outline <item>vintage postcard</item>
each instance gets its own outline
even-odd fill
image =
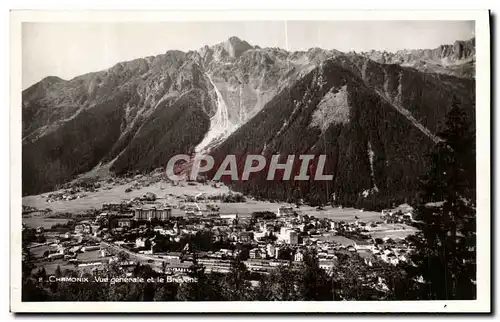
[[[488,11],[183,11],[114,11],[11,11],[11,311],[18,312],[490,312],[490,36]]]

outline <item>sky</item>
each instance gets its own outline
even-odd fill
[[[197,49],[205,45],[214,45],[234,36],[260,47],[278,47],[290,50],[306,50],[312,47],[345,51],[355,51],[384,50],[392,52],[402,49],[434,48],[442,44],[451,44],[456,40],[467,40],[474,36],[474,21],[247,21],[229,21],[219,22],[206,21],[198,22],[105,23],[101,22],[85,23],[80,22],[70,23],[65,22],[53,23],[22,23],[22,84],[23,90],[47,76],[57,76],[67,80],[85,73],[106,69],[119,62],[137,58],[161,54],[174,49],[185,51]]]

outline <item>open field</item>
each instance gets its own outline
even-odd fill
[[[405,238],[410,235],[414,234],[418,231],[415,228],[411,227],[409,229],[399,230],[387,230],[374,232],[370,232],[371,236],[374,238],[386,238],[384,237],[395,239],[401,238]]]
[[[182,203],[182,197],[185,195],[195,196],[201,194],[211,194],[226,193],[231,190],[226,186],[222,186],[218,188],[203,184],[189,185],[185,183],[174,186],[170,183],[155,183],[149,186],[126,193],[125,190],[133,185],[134,181],[126,184],[111,186],[109,190],[101,189],[96,192],[88,192],[87,195],[79,199],[47,202],[45,196],[46,194],[24,197],[22,201],[23,205],[35,207],[41,209],[49,208],[56,212],[71,212],[75,213],[84,211],[92,208],[97,209],[101,208],[104,203],[117,203],[141,196],[147,192],[151,192],[157,195],[157,201],[161,203],[165,202],[174,205]],[[318,210],[314,207],[308,206],[303,206],[294,209],[299,212],[321,218],[328,218],[347,221],[355,221],[357,216],[362,221],[373,221],[380,220],[380,213],[367,211],[362,212],[358,210],[350,208],[346,208],[342,209],[338,208],[326,207],[322,210]],[[226,203],[214,202],[219,205],[221,214],[238,214],[242,216],[249,216],[252,212],[261,211],[277,211],[280,206],[294,206],[286,203],[274,203],[263,201],[248,200],[247,202],[241,203]],[[22,219],[28,225],[40,225],[40,221],[50,221],[50,224],[45,224],[49,227],[60,219],[48,219],[44,220],[42,216],[35,219]],[[173,209],[172,214],[176,216],[184,215],[184,211],[177,209]],[[204,209],[203,202],[199,202],[200,206]]]
[[[385,237],[394,239],[407,237],[409,235],[416,233],[417,229],[409,225],[400,223],[396,224],[389,224],[383,223],[374,228],[371,228],[369,234],[374,238],[385,238]]]
[[[29,249],[29,250],[32,255],[36,257],[43,257],[43,254],[47,251],[51,252],[50,251],[55,249],[55,248],[48,245],[41,245],[43,246],[33,247]]]
[[[67,270],[65,269],[73,270],[77,270],[77,269],[74,264],[70,264],[66,261],[60,260],[52,262],[37,263],[34,268],[32,272],[35,273],[37,272],[39,268],[44,267],[47,274],[48,275],[54,275],[55,272],[58,266],[60,267],[62,271]]]
[[[285,206],[290,207],[294,207],[295,211],[302,214],[312,216],[319,218],[327,218],[342,221],[350,222],[358,220],[361,221],[368,222],[381,220],[379,212],[374,212],[368,211],[360,212],[359,210],[351,208],[345,208],[341,209],[328,206],[323,208],[325,210],[316,210],[316,207],[304,206],[297,208],[293,205],[285,203],[274,203],[263,201],[248,201],[244,203],[222,203],[218,204],[220,207],[220,214],[226,214],[237,213],[244,216],[249,215],[253,212],[260,211],[277,211],[279,207]],[[357,215],[359,219],[355,219]]]
[[[380,221],[381,219],[381,213],[372,211],[360,211],[359,209],[349,208],[340,208],[328,206],[323,208],[325,210],[318,210],[314,207],[307,206],[303,206],[296,210],[300,210],[305,214],[311,215],[320,218],[325,218],[334,219],[340,221],[352,222],[358,220],[363,222]],[[360,219],[356,219],[357,216]]]
[[[35,271],[37,271],[39,267],[44,267],[48,275],[53,274],[57,268],[57,266],[60,266],[62,270],[66,269],[77,270],[89,270],[93,267],[78,268],[66,260],[62,259],[58,259],[53,261],[44,261],[36,263],[35,266],[36,266]],[[107,262],[109,259],[109,257],[105,258],[99,256],[99,250],[95,250],[87,252],[78,253],[77,258],[81,261],[100,261]],[[31,252],[35,255],[42,256],[44,251],[51,249],[53,250],[53,248],[46,246],[42,246],[31,249]]]
[[[92,251],[88,251],[80,253],[78,253],[77,258],[78,259],[82,261],[97,260],[101,259],[103,257],[100,257],[100,251],[98,250],[94,250]]]
[[[185,195],[196,195],[202,193],[212,194],[219,193],[226,193],[230,190],[223,185],[219,188],[215,188],[209,185],[198,184],[194,186],[187,185],[181,186],[173,186],[168,183],[157,183],[129,192],[124,192],[127,188],[132,187],[133,182],[127,184],[112,186],[110,190],[102,189],[96,192],[86,192],[87,195],[79,199],[69,200],[63,200],[51,202],[46,201],[45,194],[23,197],[22,201],[22,205],[35,207],[41,209],[49,208],[56,212],[79,212],[94,208],[99,209],[106,203],[118,203],[123,201],[127,201],[135,197],[141,197],[147,192],[151,192],[155,194],[160,202],[166,202],[173,203],[178,200],[178,197]]]
[[[33,228],[42,227],[45,229],[49,229],[54,225],[58,223],[63,224],[67,223],[70,219],[62,218],[47,218],[47,216],[36,216],[31,217],[27,216],[22,217],[22,222],[28,227]]]
[[[342,245],[347,246],[354,245],[355,243],[355,241],[349,238],[343,236],[335,235],[326,235],[324,236],[318,237],[318,240],[334,242],[339,244]]]

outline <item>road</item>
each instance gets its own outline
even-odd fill
[[[141,254],[133,252],[125,248],[115,244],[111,243],[105,241],[100,238],[92,236],[87,236],[104,246],[112,249],[118,252],[123,252],[129,255],[131,258],[141,262],[143,261],[147,262],[149,260],[157,261],[162,262],[166,262],[170,261],[167,259],[163,259],[150,255]]]
[[[153,268],[157,268],[157,270],[163,270],[162,264],[165,263],[167,267],[181,267],[185,266],[188,267],[188,265],[181,265],[181,261],[177,259],[160,258],[157,256],[152,255],[148,255],[136,253],[118,245],[101,240],[98,238],[92,237],[100,242],[102,246],[103,245],[114,250],[118,253],[119,252],[123,252],[127,254],[132,261],[135,261],[152,266]]]
[[[161,268],[162,263],[166,263],[168,267],[185,266],[187,265],[180,265],[181,261],[177,259],[158,258],[158,256],[141,254],[133,252],[125,248],[115,244],[107,242],[95,237],[91,237],[106,247],[110,248],[118,252],[124,252],[129,256],[131,260],[136,261]],[[203,263],[207,271],[209,271],[225,273],[229,272],[229,266],[227,261],[218,265],[215,263]],[[247,261],[244,262],[250,270],[254,270],[255,263]],[[267,271],[275,269],[275,267],[269,267],[256,265],[261,269],[263,269]],[[148,262],[152,260],[154,261],[154,263]]]

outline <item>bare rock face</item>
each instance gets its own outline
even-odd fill
[[[312,48],[307,51],[290,52],[279,48],[260,48],[232,36],[226,41],[185,53],[173,50],[160,55],[119,63],[109,69],[82,75],[70,80],[48,77],[22,92],[23,142],[23,195],[51,190],[81,174],[105,166],[118,175],[135,171],[146,172],[165,165],[174,154],[214,153],[214,155],[260,153],[267,155],[274,153],[308,153],[329,155],[327,169],[335,173],[335,180],[328,185],[328,191],[349,198],[374,187],[387,196],[404,195],[401,191],[413,185],[423,165],[422,157],[434,143],[442,120],[451,105],[450,100],[455,94],[474,118],[474,39],[432,49],[401,51],[396,53],[372,52],[358,54]],[[327,197],[312,183],[287,188],[256,181],[251,186],[236,184],[234,188],[245,192],[261,194],[265,197],[280,198],[316,196],[319,201]]]
[[[470,78],[475,76],[475,38],[465,41],[455,41],[453,45],[441,45],[434,49],[401,50],[394,53],[375,51],[366,52],[360,54],[366,57],[377,62],[385,64],[396,64],[417,69],[424,72],[447,74],[456,76]]]
[[[222,46],[229,55],[229,56],[233,58],[237,58],[239,57],[246,51],[253,48],[252,46],[245,41],[240,40],[238,37],[231,37],[227,40],[222,43]]]
[[[211,152],[216,159],[216,168],[227,154],[237,155],[238,169],[242,169],[248,154],[261,154],[269,161],[272,155],[281,155],[280,163],[284,163],[289,155],[299,154],[326,155],[327,160],[325,173],[332,174],[335,178],[329,182],[307,181],[296,181],[266,180],[267,172],[258,173],[245,182],[227,182],[236,190],[259,197],[283,200],[294,200],[303,199],[320,204],[328,201],[334,193],[339,203],[354,206],[363,198],[363,192],[370,191],[381,204],[407,200],[414,196],[419,174],[427,168],[425,156],[439,139],[436,135],[442,125],[442,121],[452,105],[453,97],[459,100],[472,119],[474,119],[474,81],[440,74],[426,74],[396,65],[380,64],[358,55],[341,55],[324,61],[297,81],[271,99],[262,110]],[[300,163],[296,160],[294,168],[297,174]],[[314,169],[318,165],[313,162],[310,168]]]

